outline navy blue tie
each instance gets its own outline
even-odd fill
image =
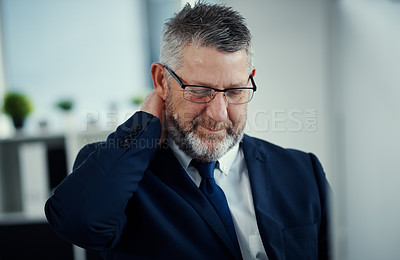
[[[232,218],[227,202],[225,195],[223,191],[216,183],[214,177],[214,170],[217,162],[204,162],[197,160],[192,160],[191,163],[199,172],[202,178],[200,185],[200,189],[207,198],[211,203],[222,221],[224,225],[236,247],[240,253],[240,248],[238,242]]]

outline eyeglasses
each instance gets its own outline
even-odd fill
[[[179,77],[168,67],[164,66],[171,75],[177,82],[183,90],[183,96],[185,100],[195,103],[207,103],[211,101],[216,96],[217,92],[222,92],[228,104],[232,104],[236,105],[248,103],[252,99],[255,92],[257,88],[253,78],[251,74],[249,76],[250,82],[251,80],[252,87],[245,86],[241,87],[230,88],[221,90],[205,86],[189,85],[183,84]]]

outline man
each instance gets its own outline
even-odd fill
[[[240,14],[226,6],[197,3],[193,8],[189,5],[166,23],[162,36],[161,63],[152,64],[151,73],[155,90],[148,95],[141,109],[109,136],[105,142],[87,145],[78,154],[73,171],[54,192],[46,204],[45,210],[49,223],[61,237],[81,247],[101,251],[105,259],[327,259],[328,231],[327,195],[328,185],[320,164],[314,155],[282,148],[243,134],[247,111],[247,103],[252,99],[256,86],[254,79],[255,70],[252,64],[251,36]]]

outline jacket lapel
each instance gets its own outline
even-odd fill
[[[261,144],[257,144],[257,140],[246,135],[245,135],[242,143],[242,147],[249,175],[253,199],[257,222],[263,244],[269,259],[285,259],[283,245],[283,241],[281,235],[281,230],[278,218],[274,214],[272,207],[273,194],[271,192],[271,163],[268,162],[269,158],[267,151],[263,150]]]
[[[180,164],[169,148],[161,149],[151,163],[150,170],[172,189],[180,195],[204,220],[215,232],[230,250],[236,259],[241,259],[241,254],[235,248],[234,244],[224,226],[213,207],[197,186],[194,183]]]

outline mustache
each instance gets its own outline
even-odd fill
[[[200,116],[195,117],[192,122],[192,130],[195,130],[198,126],[202,126],[209,129],[217,131],[220,130],[226,129],[228,133],[232,132],[233,130],[233,124],[231,121],[225,122],[219,122],[211,118],[205,117],[203,117],[199,115]]]

